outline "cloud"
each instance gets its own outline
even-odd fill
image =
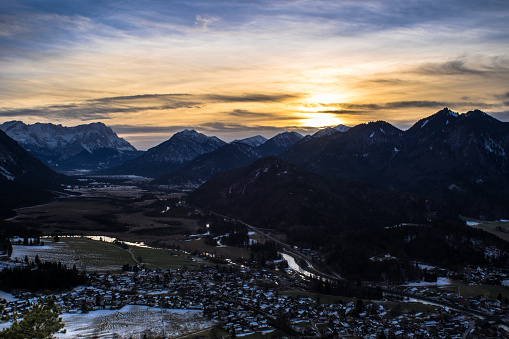
[[[187,126],[157,126],[123,125],[109,125],[116,133],[123,134],[155,134],[170,133],[174,133],[186,129],[192,129],[195,127]]]
[[[494,97],[500,100],[505,100],[509,99],[509,92],[505,92],[507,93],[497,94],[495,94]]]
[[[195,26],[201,30],[205,31],[208,30],[209,25],[219,20],[219,18],[212,16],[205,16],[197,15],[196,18],[195,22]]]
[[[454,107],[459,106],[463,107],[482,108],[491,108],[500,107],[500,104],[494,104],[479,102],[456,102],[434,101],[395,101],[397,102],[360,104],[342,103],[320,104],[325,107],[338,107],[338,110],[317,110],[317,112],[322,113],[347,114],[352,115],[357,115],[370,114],[370,111],[375,111],[393,109],[420,108],[431,108]]]
[[[420,66],[412,71],[424,75],[429,75],[433,76],[440,75],[468,75],[487,76],[491,77],[495,76],[500,77],[509,73],[509,60],[501,58],[492,58],[489,63],[484,63],[477,61],[475,65],[471,65],[473,62],[468,63],[463,60],[453,60],[440,63],[430,63]]]
[[[0,109],[0,116],[10,117],[23,116],[48,117],[57,118],[69,118],[85,120],[111,119],[113,115],[126,114],[148,111],[161,111],[172,110],[182,108],[196,108],[197,102],[195,101],[181,100],[181,98],[189,98],[185,95],[181,94],[176,94],[154,95],[146,95],[111,97],[87,100],[82,102],[63,105],[57,105],[43,106],[31,108],[9,109]]]
[[[127,96],[108,97],[95,99],[86,100],[89,102],[99,102],[103,103],[107,102],[130,101],[144,99],[158,99],[173,100],[177,98],[185,97],[189,97],[192,95],[181,93],[175,94],[147,94]]]
[[[262,103],[283,102],[300,97],[296,95],[286,94],[263,94],[249,93],[251,94],[236,95],[232,95],[212,94],[204,96],[209,100],[217,102],[249,102]]]
[[[233,109],[235,110],[225,113],[231,116],[252,121],[267,121],[269,120],[273,122],[275,121],[288,120],[295,120],[299,119],[292,115],[287,115],[284,113],[257,112],[253,112],[248,110],[240,109]]]
[[[291,125],[278,127],[267,125],[260,125],[250,126],[242,124],[234,123],[212,122],[208,122],[210,123],[205,123],[198,126],[198,129],[203,129],[208,131],[212,133],[233,133],[237,132],[244,133],[254,133],[269,132],[267,133],[282,132],[291,130],[300,131],[315,131],[318,129],[313,127],[295,126]]]
[[[370,113],[366,111],[357,110],[341,109],[337,109],[339,110],[321,110],[316,113],[330,113],[338,115],[356,115],[360,116]]]
[[[271,103],[284,101],[296,97],[292,95],[248,94],[238,95],[223,95],[219,94],[199,95],[184,93],[170,93],[166,94],[144,94],[128,96],[120,96],[91,99],[76,103],[60,105],[39,106],[30,108],[0,108],[0,116],[9,117],[23,117],[23,116],[78,119],[85,121],[89,120],[110,119],[115,116],[148,111],[166,111],[184,108],[199,109],[204,105],[215,102],[226,103]],[[236,109],[225,114],[232,116],[257,120],[292,120],[296,117],[273,113],[259,113],[241,109]]]
[[[235,123],[212,122],[208,122],[200,125],[200,127],[210,131],[230,132],[235,131],[261,131],[259,130],[268,131],[274,131],[281,130],[281,127],[267,126],[249,126],[241,124]]]

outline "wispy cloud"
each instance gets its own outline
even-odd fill
[[[172,110],[182,108],[196,108],[199,102],[186,100],[190,96],[182,94],[168,94],[160,95],[148,94],[145,95],[110,97],[87,100],[83,102],[61,105],[53,105],[30,108],[8,109],[4,108],[0,108],[0,116],[9,117],[21,117],[25,116],[46,117],[52,117],[56,119],[69,118],[83,120],[85,121],[90,120],[111,119],[113,116],[118,115],[149,111],[161,111]]]
[[[469,64],[463,60],[455,60],[439,63],[431,63],[418,67],[415,72],[426,75],[464,75],[495,76],[506,76],[509,72],[509,59],[495,58],[489,64],[483,63],[477,63],[474,65]]]
[[[207,16],[197,15],[196,17],[195,24],[199,29],[204,31],[208,30],[209,26],[210,25],[219,20],[219,18],[212,16]]]
[[[338,107],[338,110],[318,110],[318,112],[342,114],[357,114],[361,115],[370,111],[386,110],[391,109],[420,108],[431,108],[454,107],[459,106],[463,107],[468,106],[474,108],[493,108],[500,107],[500,104],[494,104],[479,102],[454,102],[432,101],[396,101],[398,102],[378,103],[355,104],[349,103],[338,103],[320,104],[320,106],[331,107]]]
[[[231,103],[247,102],[263,103],[284,102],[299,97],[295,95],[285,94],[267,94],[251,93],[246,94],[238,95],[211,94],[204,97],[211,101],[222,102],[233,102]]]

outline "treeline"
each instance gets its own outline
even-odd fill
[[[412,262],[417,261],[443,268],[455,270],[460,269],[466,265],[475,266],[492,266],[504,268],[509,267],[509,244],[499,238],[484,231],[469,227],[459,222],[443,222],[424,226],[400,226],[387,229],[357,230],[345,231],[337,235],[327,243],[321,243],[329,249],[327,263],[344,276],[361,280],[373,280],[402,281],[420,279],[424,278],[424,273]],[[391,254],[387,258],[384,254]]]
[[[382,299],[383,293],[380,287],[376,287],[364,286],[359,283],[343,280],[345,281],[332,281],[315,279],[311,279],[311,286],[313,291],[321,294],[332,295],[347,297],[352,297],[364,299],[377,300]]]
[[[0,255],[6,255],[9,257],[11,256],[13,249],[12,245],[9,238],[7,238],[4,234],[0,234]]]
[[[79,272],[74,265],[71,270],[61,263],[47,262],[31,262],[23,267],[5,268],[0,272],[0,289],[9,292],[15,289],[22,289],[30,291],[42,291],[47,290],[51,291],[68,289],[85,284],[89,281],[86,274]]]
[[[181,199],[177,198],[170,198],[163,200],[157,200],[152,203],[148,206],[150,210],[143,213],[145,216],[163,218],[193,218],[198,219],[199,215],[195,213],[195,208],[186,206],[181,203]]]
[[[250,261],[257,262],[260,266],[265,267],[267,261],[271,261],[279,259],[279,253],[278,255],[279,246],[273,241],[258,242],[250,240],[248,229],[245,225],[234,220],[231,220],[215,216],[208,216],[208,218],[201,221],[203,225],[208,224],[209,235],[205,237],[205,243],[212,246],[217,246],[217,241],[213,238],[221,237],[221,243],[228,246],[244,248],[251,251]]]

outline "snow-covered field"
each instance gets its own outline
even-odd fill
[[[120,254],[128,258],[132,255],[115,246],[110,244],[105,247],[101,247],[99,251],[96,246],[107,245],[98,241],[95,244],[88,239],[83,239],[77,238],[68,240],[63,238],[61,241],[55,242],[51,239],[47,238],[43,238],[44,246],[35,246],[13,245],[13,252],[11,258],[20,262],[24,262],[26,256],[31,260],[35,259],[37,254],[42,261],[60,262],[70,268],[75,264],[79,270],[96,271],[111,271],[120,269],[122,262],[119,257],[116,263],[114,259]],[[91,249],[90,246],[95,246]]]
[[[416,282],[412,282],[401,286],[444,286],[452,284],[452,280],[448,278],[444,277],[438,277],[436,282],[428,282],[424,281]]]
[[[88,338],[92,337],[103,338],[143,338],[144,334],[160,335],[164,334],[167,337],[175,337],[190,333],[201,331],[214,325],[214,322],[203,317],[202,311],[190,310],[162,309],[145,306],[128,305],[119,310],[108,310],[94,311],[87,314],[67,314],[61,315],[65,324],[66,333],[57,335],[57,338]]]
[[[68,244],[63,242],[54,242],[48,239],[42,239],[46,242],[44,246],[35,246],[13,245],[13,252],[11,256],[12,259],[18,259],[18,261],[24,261],[26,255],[30,260],[34,260],[35,256],[39,255],[40,259],[43,260],[59,261],[68,263],[73,261],[72,251],[70,249]]]

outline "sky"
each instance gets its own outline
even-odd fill
[[[269,137],[288,129],[309,135],[321,127],[341,124],[352,126],[370,121],[383,120],[403,129],[445,107],[461,113],[478,108],[502,121],[509,121],[509,0],[386,0],[382,1],[238,0],[1,0],[0,5],[0,122],[20,120],[26,123],[48,122],[70,126],[102,121],[140,150],[144,150],[168,139],[175,132],[188,128],[229,141],[258,134]]]

